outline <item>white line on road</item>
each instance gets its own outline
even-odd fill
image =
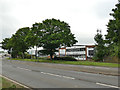
[[[65,76],[63,76],[55,74],[49,73],[41,72],[42,74],[53,75],[51,76],[61,77],[69,79],[74,79],[76,78]],[[23,70],[32,71],[32,70],[24,68],[18,67],[16,67]]]
[[[101,83],[96,83],[96,84],[109,87],[116,88],[120,88],[120,87],[115,86],[111,85],[109,85]]]
[[[76,79],[71,77],[66,76],[62,76],[65,78],[72,79]]]
[[[0,77],[2,77],[8,80],[21,86],[25,88],[29,88],[30,90],[30,88],[24,85],[17,82],[6,77],[2,75],[0,75]]]
[[[54,76],[66,78],[71,79],[76,79],[71,77],[65,76],[63,76],[55,74],[42,72],[40,73],[50,75]]]
[[[62,76],[50,73],[40,72],[43,74],[48,74],[49,75],[61,77]]]
[[[17,68],[29,71],[32,71],[30,70],[25,68],[17,67]]]

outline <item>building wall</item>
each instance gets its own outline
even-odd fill
[[[91,53],[88,53],[92,51],[90,50],[94,51],[94,47],[96,46],[92,45],[88,45],[90,46],[86,45],[74,45],[76,46],[69,47],[63,48],[65,47],[61,48],[57,48],[57,50],[56,48],[57,52],[55,52],[56,56],[61,56],[59,57],[67,56],[71,56],[77,59],[78,60],[86,60],[93,57],[94,56],[89,54]],[[35,55],[35,49],[36,51],[35,47],[34,49],[30,49],[28,52],[30,53],[28,54]],[[40,54],[37,56],[42,57],[48,57],[46,55]],[[37,50],[39,50],[37,51],[44,49],[42,48],[38,48]]]
[[[59,56],[71,56],[79,60],[87,60],[88,58],[92,58],[93,57],[92,52],[94,51],[94,47],[96,46],[92,45],[88,46],[86,45],[77,45],[75,46],[63,48],[59,48],[59,51],[58,49],[59,52],[56,52],[56,55]]]

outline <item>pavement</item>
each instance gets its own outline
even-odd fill
[[[30,62],[24,61],[18,61],[2,59],[2,64],[0,67],[2,67],[2,72],[1,74],[12,79],[25,85],[34,88],[117,88],[119,87],[118,83],[118,79],[119,79],[117,75],[119,75],[118,72],[118,68],[99,67],[92,66],[76,65],[55,64],[47,63]]]

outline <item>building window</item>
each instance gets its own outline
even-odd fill
[[[74,52],[85,51],[85,48],[74,48],[70,49],[66,49],[66,52]]]
[[[89,56],[93,56],[94,54],[94,50],[89,50]]]
[[[80,48],[80,51],[85,51],[85,48]]]

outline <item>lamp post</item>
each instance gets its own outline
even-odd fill
[[[36,45],[36,49],[35,54],[37,60],[37,53],[38,55],[37,48],[37,43]],[[36,27],[37,31],[39,26],[37,25],[39,24],[35,24],[34,27]]]
[[[10,56],[12,59],[12,47],[10,50]]]

